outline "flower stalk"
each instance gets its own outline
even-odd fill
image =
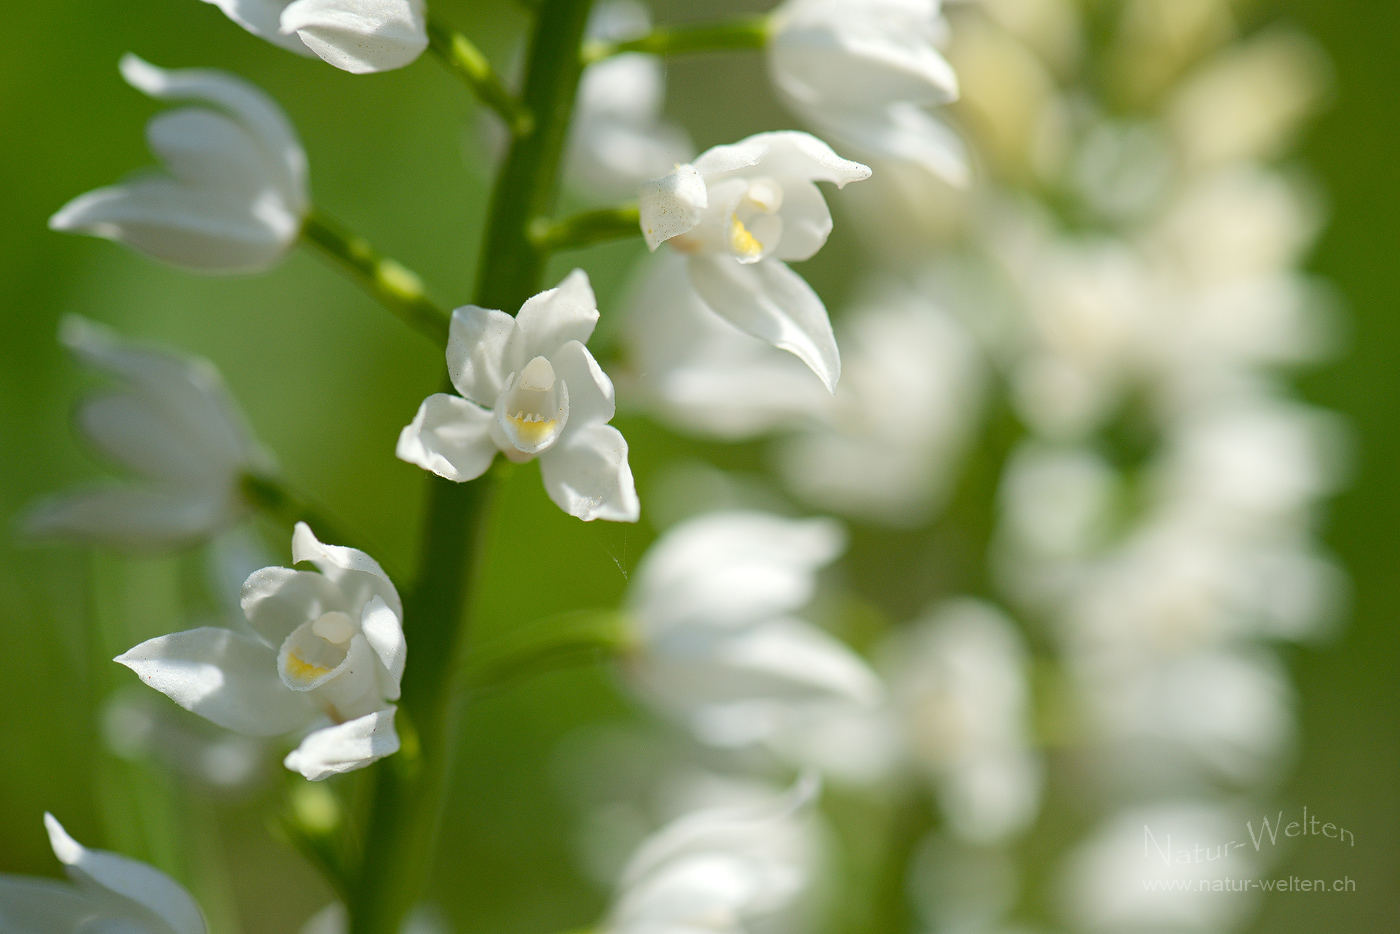
[[[450,314],[430,299],[419,276],[395,260],[382,255],[364,238],[322,214],[312,210],[305,219],[301,233],[302,240],[314,246],[350,275],[359,285],[407,324],[444,346],[447,341]]]
[[[664,56],[705,52],[762,49],[768,42],[772,32],[771,16],[763,15],[742,17],[724,22],[684,26],[661,27],[642,37],[621,42],[591,41],[584,45],[583,55],[585,63],[589,64],[625,52],[640,52]]]
[[[417,584],[407,603],[413,661],[406,668],[399,714],[416,734],[417,756],[395,756],[377,767],[362,861],[356,885],[348,901],[351,934],[397,934],[403,918],[421,892],[430,868],[443,800],[468,621],[469,594],[495,485],[492,471],[474,481],[461,484],[435,477],[429,480],[423,548]],[[516,309],[541,288],[547,256],[528,236],[532,220],[552,212],[559,185],[559,169],[582,66],[579,51],[593,0],[545,0],[539,6],[530,41],[521,105],[534,115],[533,126],[514,137],[494,187],[477,280],[475,303],[486,308]]]
[[[430,14],[427,23],[429,47],[445,65],[466,82],[481,102],[496,112],[516,137],[528,135],[534,127],[534,115],[506,87],[484,54],[466,37]]]
[[[532,241],[538,249],[547,252],[578,248],[604,242],[641,236],[639,209],[637,204],[587,211],[554,222],[546,218],[536,218],[531,224],[529,232]]]

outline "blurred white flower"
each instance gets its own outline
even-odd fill
[[[1175,90],[1168,107],[1169,123],[1186,163],[1193,169],[1243,159],[1271,159],[1281,154],[1301,124],[1318,106],[1329,81],[1327,57],[1312,38],[1294,31],[1275,28],[1224,49]]]
[[[946,39],[947,25],[941,17],[939,0],[788,0],[774,11],[767,57],[772,80],[784,102],[818,132],[859,153],[913,163],[958,186],[968,182],[967,150],[957,135],[927,109],[958,99],[958,78],[936,47]]]
[[[688,520],[668,531],[647,553],[634,576],[627,604],[635,622],[634,647],[625,664],[629,680],[654,705],[687,725],[704,742],[729,748],[760,744],[795,753],[825,722],[876,710],[884,698],[879,679],[853,651],[828,633],[791,614],[810,601],[816,586],[816,571],[843,551],[844,537],[838,525],[828,520],[791,520],[756,512],[722,512]]]
[[[249,32],[293,52],[308,56],[313,54],[340,69],[359,74],[402,68],[417,59],[428,45],[425,0],[203,0],[220,8],[229,18]]]
[[[539,458],[545,489],[559,508],[584,520],[638,521],[640,508],[627,458],[627,443],[619,431],[608,424],[615,412],[613,384],[585,346],[600,314],[586,273],[576,269],[556,287],[529,298],[516,316],[468,305],[453,312],[447,355],[448,372],[460,396],[442,393],[428,397],[399,438],[396,456],[458,483],[476,478],[488,469],[498,450],[517,463]]]
[[[1014,451],[1003,474],[998,492],[1000,525],[1005,534],[1022,552],[1040,558],[1086,558],[1097,547],[1105,544],[1118,478],[1111,466],[1098,454],[1085,448],[1054,448],[1030,441]]]
[[[309,206],[306,157],[293,126],[276,103],[254,85],[224,72],[199,69],[165,71],[129,54],[121,58],[120,69],[128,83],[158,100],[193,101],[211,106],[188,107],[159,114],[146,126],[149,145],[165,165],[166,172],[147,172],[126,182],[89,192],[69,202],[50,218],[49,226],[57,231],[80,232],[122,242],[156,259],[198,272],[225,273],[264,270],[279,261],[296,241]]]
[[[54,855],[63,863],[72,884],[46,878],[0,874],[0,930],[15,934],[44,934],[85,930],[118,930],[135,934],[205,934],[207,929],[203,914],[191,895],[169,876],[146,864],[107,851],[87,849],[73,839],[50,813],[43,816]]]
[[[662,118],[665,96],[665,65],[658,56],[634,52],[615,55],[587,66],[581,78],[571,128],[567,167],[572,180],[592,196],[603,198],[632,197],[643,181],[667,174],[676,164],[688,162],[694,155],[693,146],[683,128]],[[596,6],[590,19],[588,34],[593,39],[621,41],[645,34],[651,26],[647,8],[634,0],[614,0]]]
[[[267,758],[265,744],[256,738],[230,734],[170,706],[163,701],[133,686],[131,692],[121,691],[111,696],[103,705],[101,721],[103,739],[109,751],[123,759],[158,763],[213,789],[234,793],[247,791],[265,777]]]
[[[645,269],[628,303],[625,334],[628,348],[628,370],[615,374],[622,400],[644,407],[681,430],[726,440],[745,440],[823,413],[831,406],[833,397],[812,380],[810,370],[793,355],[743,331],[711,312],[686,278],[684,257],[668,252],[658,254]]]
[[[886,678],[913,757],[931,776],[950,827],[961,838],[981,843],[1003,839],[1027,828],[1038,812],[1043,766],[1031,747],[1029,656],[1015,627],[995,608],[969,598],[947,602],[893,638],[884,650]]]
[[[781,261],[810,259],[824,244],[832,228],[832,218],[816,181],[830,181],[840,186],[870,177],[869,167],[839,158],[826,144],[808,134],[788,131],[758,134],[732,145],[712,147],[695,160],[643,185],[640,197],[641,227],[650,250],[667,241],[687,256],[688,277],[707,306],[739,328],[801,358],[833,393],[840,374],[840,359],[825,307],[807,283]]]
[[[844,316],[839,332],[845,358],[844,377],[824,418],[810,420],[780,444],[778,462],[787,483],[800,497],[822,508],[887,525],[909,527],[923,524],[946,502],[981,409],[985,367],[975,340],[955,318],[921,295],[904,289],[891,289]]]
[[[1250,878],[1258,875],[1261,868],[1251,845],[1234,845],[1247,838],[1244,821],[1220,805],[1186,800],[1129,810],[1112,817],[1070,855],[1060,881],[1062,910],[1071,929],[1100,934],[1145,934],[1168,931],[1219,934],[1236,929],[1239,922],[1248,917],[1256,896],[1249,892],[1211,891],[1212,883]]]
[[[1161,511],[1180,521],[1238,533],[1255,534],[1306,528],[1315,503],[1338,489],[1345,466],[1346,434],[1336,415],[1295,402],[1265,398],[1246,400],[1220,400],[1205,410],[1183,414],[1169,429],[1164,456],[1153,480]]]
[[[658,830],[635,851],[622,874],[613,908],[599,929],[607,934],[691,934],[701,930],[718,934],[741,934],[789,913],[812,884],[817,855],[804,815],[818,791],[816,780],[806,776],[794,788],[759,805],[713,807],[687,813]]]
[[[1081,707],[1087,713],[1096,744],[1112,765],[1113,778],[1141,787],[1193,787],[1203,778],[1249,785],[1277,772],[1280,755],[1288,751],[1294,737],[1293,692],[1286,675],[1273,657],[1263,652],[1220,650],[1174,657],[1145,657],[1122,646],[1098,645],[1094,651],[1082,646],[1070,652],[1069,661]]]
[[[243,476],[271,474],[276,468],[270,455],[256,442],[213,365],[209,361],[122,340],[105,327],[70,314],[61,323],[60,340],[84,366],[118,380],[120,389],[98,393],[79,404],[75,420],[81,437],[115,465],[133,474],[141,483],[103,485],[50,497],[35,504],[22,520],[26,534],[129,547],[169,546],[211,536],[250,513],[241,488]]]
[[[1078,438],[1101,426],[1115,411],[1124,390],[1143,372],[1143,342],[1152,310],[1154,284],[1142,259],[1126,245],[1113,240],[1080,241],[1048,231],[1026,218],[999,229],[996,249],[1022,300],[1025,332],[1020,344],[1011,351],[1019,358],[1012,372],[1012,399],[1018,413],[1037,433],[1050,438]]]
[[[242,606],[257,638],[227,629],[207,627],[150,639],[115,659],[184,707],[224,727],[256,737],[311,730],[283,763],[312,781],[360,768],[399,750],[393,720],[407,653],[402,627],[403,607],[396,589],[375,560],[357,549],[322,544],[304,523],[298,523],[292,541],[293,562],[312,561],[320,573],[269,566],[252,574],[243,587]]]

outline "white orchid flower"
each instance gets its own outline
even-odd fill
[[[400,748],[393,720],[407,653],[402,627],[403,607],[396,588],[376,561],[360,550],[320,543],[305,522],[297,524],[292,541],[293,562],[312,561],[320,573],[271,566],[253,573],[244,584],[241,606],[257,638],[227,629],[206,627],[150,639],[115,659],[182,706],[224,727],[256,737],[311,730],[283,763],[312,781],[364,767]]]
[[[856,152],[916,164],[957,187],[968,183],[967,148],[949,126],[926,109],[956,101],[959,93],[957,76],[937,48],[948,32],[938,0],[789,0],[774,11],[767,58],[771,79],[785,103],[819,132]]]
[[[760,805],[705,808],[685,814],[660,829],[638,847],[622,873],[617,900],[600,930],[606,934],[692,934],[701,930],[718,934],[742,934],[755,924],[787,914],[812,883],[817,856],[804,813],[818,792],[818,782],[807,776],[788,792]]]
[[[63,863],[72,884],[48,878],[0,874],[0,929],[9,934],[65,934],[82,930],[118,930],[132,934],[205,934],[207,927],[203,914],[192,896],[169,876],[146,864],[107,851],[87,849],[73,839],[50,813],[43,816],[54,855]]]
[[[121,242],[156,259],[198,272],[227,273],[262,270],[276,264],[296,242],[309,206],[306,157],[294,128],[278,105],[254,85],[224,72],[203,69],[163,70],[129,54],[121,58],[120,71],[129,84],[155,98],[170,101],[193,101],[210,106],[182,108],[157,115],[146,126],[150,148],[165,164],[166,172],[153,172],[76,197],[49,219],[51,230],[85,233]]]
[[[625,671],[640,693],[657,708],[686,724],[704,743],[734,747],[765,744],[779,753],[802,744],[786,741],[791,734],[811,732],[814,724],[878,708],[884,688],[869,667],[841,641],[792,614],[812,599],[818,570],[842,552],[845,538],[839,526],[828,520],[791,520],[762,513],[737,511],[707,514],[670,529],[650,550],[639,567],[627,601],[635,624],[634,647]]]
[[[694,156],[693,145],[683,128],[662,118],[665,96],[665,65],[658,56],[635,52],[618,54],[589,65],[581,77],[571,128],[567,167],[572,181],[595,197],[630,197],[644,181],[664,174]],[[645,6],[630,0],[616,0],[596,6],[590,19],[588,35],[595,40],[623,41],[648,33],[651,19]]]
[[[452,317],[447,355],[448,372],[460,396],[441,393],[428,397],[400,436],[396,456],[456,482],[468,481],[484,473],[499,450],[516,463],[537,458],[549,497],[565,512],[585,520],[637,521],[640,508],[622,434],[608,423],[615,413],[614,387],[585,345],[600,317],[587,274],[575,269],[558,287],[529,298],[516,316],[471,305],[456,310]]]
[[[316,55],[339,69],[358,74],[398,69],[414,62],[428,46],[425,0],[203,0],[220,8],[229,18],[249,32],[286,49],[307,56]]]
[[[687,270],[693,286],[710,309],[743,330],[799,357],[833,393],[840,374],[840,358],[825,306],[806,282],[782,262],[807,260],[824,245],[832,228],[832,218],[816,181],[834,182],[838,187],[870,177],[869,167],[840,158],[829,146],[809,134],[787,131],[757,134],[735,144],[712,147],[690,164],[677,166],[669,175],[646,182],[640,193],[641,227],[648,246],[653,251],[665,240],[688,257]]]
[[[1043,767],[1032,747],[1030,729],[1029,656],[1014,625],[993,607],[968,598],[947,602],[891,641],[886,650],[889,683],[913,759],[932,777],[950,827],[960,838],[988,844],[1023,830],[1037,816]]]
[[[75,420],[82,438],[113,463],[136,477],[139,483],[102,485],[49,497],[34,505],[21,522],[27,535],[139,548],[180,544],[207,537],[235,524],[252,510],[241,489],[244,476],[274,473],[275,462],[254,438],[214,366],[206,360],[123,340],[103,326],[70,314],[61,322],[60,341],[88,368],[117,380],[121,388],[92,395],[78,407]]]

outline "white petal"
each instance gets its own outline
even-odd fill
[[[226,115],[202,107],[187,107],[158,114],[147,123],[146,134],[148,145],[175,179],[192,188],[204,188],[241,193],[251,200],[269,184],[262,147],[246,127]]]
[[[54,853],[67,869],[71,878],[80,885],[115,894],[149,910],[168,925],[175,934],[204,934],[206,928],[204,919],[196,902],[180,885],[160,871],[150,866],[107,851],[87,849],[72,838],[51,814],[45,813],[45,823]]]
[[[377,561],[361,550],[349,547],[321,543],[305,522],[297,522],[292,539],[292,554],[294,563],[310,561],[341,590],[351,608],[358,611],[374,596],[378,595],[395,614],[402,616],[403,605],[396,588]]]
[[[52,879],[0,874],[0,930],[10,934],[54,934],[58,932],[76,932],[93,913],[93,902],[79,889],[68,883]]]
[[[428,46],[423,0],[294,0],[281,15],[280,30],[284,33],[296,32],[308,47],[324,60],[340,69],[357,74],[377,72],[403,67],[417,59]]]
[[[454,386],[464,398],[488,409],[494,407],[507,376],[521,367],[525,361],[507,361],[507,342],[516,328],[516,319],[502,311],[485,309],[477,306],[465,306],[455,310],[452,315],[446,356],[448,372]]]
[[[834,182],[838,187],[870,177],[871,171],[867,166],[841,158],[825,143],[810,134],[797,131],[777,131],[757,134],[734,144],[714,147],[695,160],[695,167],[704,177],[709,186],[733,177],[771,176],[783,183],[790,179]]]
[[[310,58],[314,53],[295,35],[283,35],[280,31],[280,18],[288,0],[203,0],[218,7],[233,21],[249,32],[290,51]]]
[[[928,104],[945,104],[958,98],[958,80],[952,68],[931,42],[938,12],[938,4],[881,4],[867,0],[846,6],[813,4],[781,21],[768,50],[769,66],[775,83],[782,92],[805,103],[815,104],[877,107],[889,101],[905,100]]]
[[[761,869],[763,863],[801,856],[783,845],[779,822],[792,817],[814,801],[820,790],[819,777],[805,772],[789,790],[757,805],[710,807],[688,813],[666,825],[646,840],[635,852],[622,872],[620,883],[624,888],[632,888],[671,865],[699,854],[722,853],[753,857],[750,866]]]
[[[871,709],[883,700],[883,686],[868,665],[840,640],[798,618],[773,619],[726,635],[701,656],[683,651],[666,659],[660,689],[670,692],[689,682],[693,702],[740,700],[755,698],[844,700]],[[656,647],[664,651],[667,643],[661,641]],[[676,644],[689,644],[689,640],[675,639]]]
[[[664,65],[659,57],[649,54],[632,52],[619,54],[592,64],[586,68],[580,80],[575,119],[581,122],[607,116],[616,117],[628,124],[640,126],[655,123],[664,108],[665,86]]]
[[[818,128],[843,144],[875,156],[905,161],[919,166],[953,187],[964,188],[971,183],[970,157],[966,144],[948,124],[916,104],[897,102],[883,108],[849,108],[803,109],[803,116]]]
[[[391,707],[341,724],[313,731],[284,760],[285,767],[315,781],[362,768],[399,750],[400,742],[394,728],[395,707]]]
[[[407,648],[400,616],[396,614],[379,598],[375,597],[365,606],[361,620],[361,628],[369,645],[382,664],[387,678],[380,678],[383,696],[390,700],[398,700],[402,677],[406,663]]]
[[[571,432],[539,457],[542,476],[548,495],[564,511],[588,522],[599,518],[615,521],[635,522],[639,519],[640,507],[627,458],[628,447],[621,433],[610,425],[593,423]]]
[[[683,130],[668,123],[637,125],[614,117],[601,116],[585,120],[580,118],[576,124],[568,158],[568,172],[572,184],[580,189],[595,192],[597,196],[621,199],[636,197],[641,186],[647,180],[667,174],[674,166],[685,162],[693,156],[693,146]]]
[[[202,449],[198,438],[184,433],[147,400],[129,394],[102,394],[84,400],[78,408],[75,419],[83,437],[116,464],[150,480],[161,481],[180,489],[218,497],[230,482],[228,465],[220,456],[221,452]]]
[[[240,601],[242,609],[253,630],[275,649],[298,627],[332,611],[346,612],[352,609],[340,589],[323,574],[280,567],[265,567],[254,572],[243,582]]]
[[[770,147],[762,134],[746,138],[736,143],[714,146],[702,153],[694,162],[695,169],[708,180],[714,176],[721,175],[756,165],[764,158]]]
[[[700,222],[702,214],[708,205],[707,187],[699,171],[692,165],[679,165],[671,174],[644,182],[639,193],[640,225],[649,250],[655,251],[662,242],[690,231]]]
[[[870,178],[871,169],[863,164],[841,158],[825,142],[810,134],[797,131],[777,131],[755,135],[748,140],[752,144],[761,144],[767,147],[767,151],[749,174],[766,173],[779,179],[796,178],[834,183],[840,188],[851,182]]]
[[[41,499],[27,511],[21,521],[23,533],[34,538],[52,538],[120,547],[141,548],[167,547],[195,541],[236,520],[247,508],[196,494],[127,486],[110,486],[77,491]]]
[[[525,302],[515,319],[516,329],[510,340],[511,348],[505,356],[516,366],[522,366],[537,355],[551,358],[560,347],[571,341],[586,343],[593,332],[599,317],[596,299],[587,275],[582,269],[575,269],[555,288],[539,293]]]
[[[826,519],[795,520],[759,512],[731,511],[706,514],[673,527],[650,549],[634,577],[628,604],[648,628],[657,631],[675,623],[691,621],[720,626],[742,625],[797,610],[811,599],[816,585],[816,570],[837,558],[845,548],[845,535],[839,523]]]
[[[128,385],[140,399],[169,423],[169,431],[193,440],[210,462],[227,468],[246,467],[266,473],[276,470],[270,456],[258,445],[217,370],[209,361],[167,349],[121,339],[110,329],[75,315],[65,315],[60,324],[59,340],[85,365],[115,378]]]
[[[833,226],[832,217],[820,189],[814,183],[803,180],[789,180],[783,186],[783,203],[778,215],[782,221],[782,235],[772,254],[775,259],[786,261],[801,261],[810,258],[826,243]]]
[[[315,718],[318,712],[301,697],[284,686],[278,675],[275,650],[230,630],[206,627],[149,639],[114,660],[134,671],[147,685],[167,695],[179,705],[223,727],[253,736],[276,736],[302,727]]]
[[[624,311],[629,367],[621,372],[632,384],[622,395],[641,401],[672,425],[688,433],[734,440],[758,436],[789,423],[820,416],[833,401],[799,359],[743,332],[713,312],[698,298],[685,272],[686,258],[676,250],[656,253],[632,289]]]
[[[464,399],[448,394],[433,394],[422,403],[412,423],[402,430],[397,444],[396,457],[417,465],[447,479],[459,482],[473,479],[484,473],[494,458],[498,449],[490,434],[493,417],[492,412]]]
[[[163,70],[128,53],[121,60],[120,69],[127,82],[150,96],[163,100],[193,100],[216,105],[237,119],[261,145],[282,200],[291,211],[299,217],[307,210],[309,203],[307,188],[307,160],[296,131],[284,112],[271,98],[250,82],[221,71],[204,69]]]
[[[302,927],[297,934],[347,934],[349,927],[348,913],[345,905],[341,902],[333,902],[313,915]]]
[[[568,387],[568,421],[564,433],[565,438],[574,430],[580,429],[589,424],[610,422],[615,413],[614,388],[611,381],[587,348],[579,341],[570,341],[561,347],[550,359],[556,377]]]
[[[78,231],[126,244],[154,258],[187,269],[212,273],[239,273],[265,270],[280,261],[295,240],[301,222],[275,197],[252,203],[238,193],[189,188],[172,179],[151,176],[120,185],[97,189],[73,199],[49,219],[49,228],[62,232]]]
[[[744,266],[727,255],[690,256],[687,269],[692,283],[709,308],[741,329],[797,356],[820,378],[830,392],[834,392],[840,373],[840,357],[825,306],[805,281],[781,262],[772,259]]]

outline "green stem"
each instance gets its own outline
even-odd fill
[[[447,342],[450,312],[441,308],[428,297],[420,277],[396,261],[380,255],[368,241],[322,214],[313,211],[305,218],[301,234],[303,241],[316,247],[354,278],[358,284],[408,324],[425,334],[444,347]]]
[[[484,246],[479,265],[476,305],[513,312],[541,287],[547,255],[529,236],[534,220],[551,215],[559,187],[559,169],[582,65],[579,53],[584,27],[592,0],[542,0],[529,53],[523,101],[537,119],[536,130],[513,141],[493,191]]]
[[[427,23],[429,46],[449,68],[468,84],[481,102],[492,108],[516,136],[528,135],[534,127],[534,116],[508,90],[484,54],[466,37],[430,14]]]
[[[546,218],[537,218],[530,224],[529,233],[532,241],[537,248],[546,252],[577,248],[598,243],[641,236],[639,209],[636,204],[583,212],[558,221],[552,221]]]
[[[448,771],[452,697],[466,630],[463,623],[470,580],[493,493],[494,481],[489,475],[470,483],[459,484],[438,478],[429,481],[428,520],[425,531],[419,584],[405,605],[405,625],[411,660],[406,668],[396,725],[404,748],[375,767],[370,815],[356,884],[349,893],[350,934],[398,934],[403,918],[420,896],[430,870]]]
[[[446,785],[464,643],[469,589],[495,480],[492,473],[464,485],[431,478],[419,579],[406,607],[405,622],[410,650],[399,714],[405,749],[374,767],[375,782],[358,881],[349,898],[350,934],[397,934],[404,915],[421,893],[430,868]],[[479,268],[476,302],[482,306],[513,311],[542,288],[547,255],[528,237],[531,220],[551,214],[557,194],[559,167],[582,66],[579,51],[592,0],[543,0],[536,18],[528,54],[522,104],[536,117],[533,128],[513,139],[494,188]]]
[[[641,52],[659,55],[671,55],[718,51],[761,49],[767,45],[772,33],[771,16],[764,15],[743,17],[725,22],[685,26],[662,27],[641,38],[616,43],[598,40],[585,43],[583,55],[585,63],[589,64],[623,52]]]

